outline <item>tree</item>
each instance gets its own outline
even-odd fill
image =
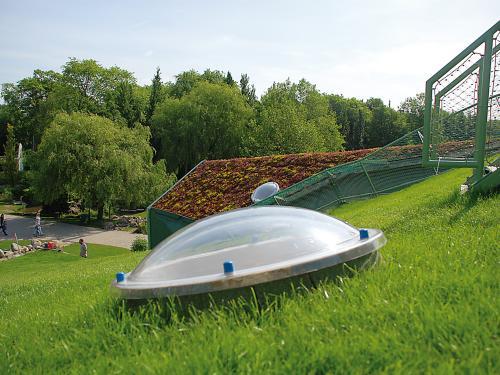
[[[51,203],[62,197],[72,197],[83,200],[87,206],[97,207],[98,219],[102,221],[105,205],[120,202],[128,204],[134,202],[147,203],[160,192],[164,190],[170,181],[165,174],[164,162],[152,163],[153,152],[149,144],[150,133],[148,128],[140,126],[131,129],[115,124],[111,120],[98,116],[79,113],[57,115],[46,131],[38,148],[31,161],[31,182],[37,198],[46,203]]]
[[[236,84],[236,83],[232,77],[231,73],[229,72],[231,71],[228,71],[225,79],[225,83],[230,86],[235,86]]]
[[[222,85],[235,86],[235,83],[230,73],[225,74],[223,71],[207,69],[201,74],[193,70],[186,71],[176,75],[176,82],[170,87],[170,95],[178,99],[191,92],[199,82],[205,82]]]
[[[121,89],[126,96],[130,90],[127,85],[131,85],[133,93],[136,84],[135,79],[131,73],[118,67],[104,68],[94,60],[78,60],[72,57],[63,67],[62,73],[47,71],[35,70],[32,77],[24,78],[16,84],[7,84],[3,85],[2,95],[6,104],[8,116],[14,126],[15,138],[24,145],[35,147],[40,140],[45,129],[59,112],[81,112],[92,113],[107,117],[114,120],[130,122],[135,120],[131,119],[137,115],[121,113],[116,100]],[[124,118],[128,116],[132,118]]]
[[[146,110],[145,117],[145,124],[151,127],[151,119],[159,103],[164,99],[164,95],[162,91],[162,86],[160,74],[160,69],[161,68],[157,67],[156,73],[152,80],[151,91],[148,106]]]
[[[260,155],[312,152],[333,151],[342,149],[343,139],[339,132],[335,117],[329,110],[327,98],[317,91],[315,86],[302,79],[298,84],[293,84],[288,80],[281,83],[274,83],[272,87],[267,90],[261,101],[262,107],[260,111],[254,135],[250,139],[254,140],[255,154]]]
[[[8,124],[10,123],[10,119],[7,106],[5,105],[0,105],[0,150],[4,149],[7,138],[7,132]]]
[[[51,71],[47,71],[35,70],[32,77],[25,78],[21,80],[16,84],[3,84],[2,95],[6,103],[5,110],[7,116],[14,126],[14,131],[16,139],[24,145],[30,147],[34,146],[40,139],[46,126],[49,124],[52,118],[52,108],[47,103],[48,98],[63,77],[58,73]]]
[[[409,130],[417,129],[423,126],[424,119],[425,101],[425,93],[419,93],[414,97],[410,97],[405,99],[400,105],[398,111],[405,114],[409,126]]]
[[[406,119],[404,115],[384,105],[381,99],[377,98],[370,98],[367,102],[368,107],[372,113],[372,118],[367,127],[366,134],[366,147],[379,147],[384,146],[402,136],[408,131],[408,127]]]
[[[190,70],[181,73],[175,76],[176,80],[171,89],[171,96],[176,98],[180,98],[191,91],[198,82],[201,81],[201,75],[194,70]]]
[[[346,149],[350,150],[363,149],[366,136],[366,126],[371,120],[372,114],[366,104],[361,101],[354,98],[345,98],[340,95],[328,95],[330,109],[336,114],[337,123],[339,124],[341,132],[345,139],[345,143]]]
[[[14,135],[14,130],[12,125],[8,124],[7,127],[7,138],[6,143],[4,148],[5,158],[5,164],[4,168],[7,180],[12,187],[16,184],[18,175],[18,170],[16,150],[16,141]]]
[[[72,58],[63,66],[62,78],[60,84],[55,87],[52,100],[54,106],[58,109],[69,113],[74,112],[83,112],[96,114],[110,118],[112,118],[112,113],[109,112],[107,102],[113,96],[113,92],[118,90],[119,86],[124,83],[135,84],[135,79],[131,73],[115,66],[110,68],[104,68],[94,60],[90,59],[79,60]]]
[[[240,88],[242,95],[246,98],[248,103],[252,106],[257,102],[257,97],[255,93],[255,89],[254,84],[250,85],[249,80],[250,82],[249,76],[246,74],[242,74],[240,80]]]
[[[190,92],[179,99],[170,98],[160,105],[153,117],[153,129],[155,136],[161,140],[160,155],[166,159],[168,168],[181,176],[188,172],[195,164],[204,159],[215,159],[239,156],[246,125],[253,116],[253,112],[237,89],[223,84],[215,84],[201,81]]]
[[[110,98],[107,99],[108,105],[108,113],[110,113],[110,118],[118,122],[126,124],[128,127],[132,128],[141,121],[142,111],[140,99],[136,95],[134,91],[134,85],[125,81],[120,83],[116,89],[110,93]]]

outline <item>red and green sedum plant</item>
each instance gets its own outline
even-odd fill
[[[371,153],[373,149],[327,153],[313,153],[282,155],[248,158],[239,158],[223,160],[213,160],[205,161],[188,175],[158,201],[153,207],[196,220],[218,213],[251,205],[251,194],[259,185],[271,181],[277,182],[282,190],[328,168],[360,159]]]

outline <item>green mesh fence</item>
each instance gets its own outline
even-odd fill
[[[287,188],[253,206],[272,205],[284,205],[300,207],[322,211],[350,201],[362,199],[393,192],[423,180],[431,176],[439,174],[449,169],[438,166],[431,168],[422,167],[422,156],[423,140],[422,129],[418,129],[359,160],[327,169]],[[193,222],[193,220],[166,211],[155,209],[151,204],[148,213],[150,247],[154,247],[162,240],[183,227]],[[459,139],[455,140],[450,139],[439,146],[442,153],[459,157],[465,157],[470,154],[473,144],[468,140]]]
[[[408,134],[384,147],[379,149],[362,159],[325,170],[298,183],[256,204],[256,206],[267,205],[285,205],[301,207],[316,210],[325,210],[345,202],[356,200],[393,192],[434,175],[444,172],[447,168],[422,168],[422,144],[423,138],[421,128]],[[460,140],[443,143],[443,149],[459,155],[467,151],[467,144]]]

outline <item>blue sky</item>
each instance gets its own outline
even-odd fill
[[[161,69],[163,81],[172,80],[177,73],[191,69],[202,71],[207,68],[228,71],[238,80],[241,73],[247,73],[260,96],[274,81],[308,79],[322,91],[362,99],[378,96],[395,108],[405,98],[424,91],[424,81],[498,20],[500,13],[500,1],[474,0],[343,1],[271,1],[253,0],[213,1],[48,1],[0,0],[0,83],[14,82],[31,75],[34,69],[59,70],[69,57],[94,59],[106,67],[115,65],[133,72],[140,84],[149,84],[158,65]]]

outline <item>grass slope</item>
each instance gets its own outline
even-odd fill
[[[90,259],[81,259],[76,256],[45,252],[35,253],[0,264],[0,373],[119,373],[356,373],[384,372],[397,373],[499,373],[498,262],[500,197],[496,196],[470,201],[453,193],[468,173],[460,170],[447,173],[397,193],[340,207],[333,214],[357,226],[383,228],[389,241],[383,251],[384,262],[372,270],[338,282],[326,284],[308,293],[298,293],[260,312],[250,304],[192,313],[188,319],[175,315],[168,321],[160,317],[166,308],[153,305],[136,312],[124,309],[109,296],[108,286],[116,271],[132,269],[144,255],[112,249],[99,251],[96,246],[89,246]],[[67,250],[74,255],[78,252],[76,248]]]

